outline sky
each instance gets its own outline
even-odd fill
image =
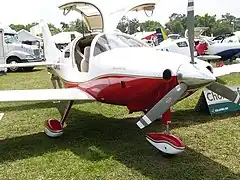
[[[64,16],[61,10],[58,9],[58,7],[63,0],[1,0],[0,13],[0,22],[6,25],[15,24],[26,24],[43,19],[48,23],[52,23],[58,27],[60,27],[60,22],[69,22],[74,20],[79,17],[76,13],[69,16]],[[216,14],[218,18],[223,14],[228,12],[237,17],[240,17],[240,10],[238,4],[237,6],[239,0],[229,0],[225,1],[221,0],[195,0],[195,14],[202,15],[206,13],[212,15]],[[168,21],[169,17],[172,13],[186,13],[187,0],[160,0],[155,9],[152,17],[148,18],[143,13],[137,14],[135,13],[130,16],[135,17],[141,21],[148,20],[155,20],[160,22],[160,23],[164,24]],[[117,0],[110,0],[111,3]]]

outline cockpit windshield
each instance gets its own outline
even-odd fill
[[[95,56],[104,52],[107,51],[117,48],[134,47],[144,47],[144,46],[148,47],[149,46],[145,44],[130,37],[122,35],[123,34],[103,34],[103,35],[99,37],[95,45],[94,50],[94,56]]]

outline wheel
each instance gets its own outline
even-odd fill
[[[7,61],[7,64],[15,64],[20,63],[20,60],[16,57],[11,57],[13,58],[9,58]],[[11,67],[7,69],[9,70],[7,71],[13,72],[17,72],[22,68],[16,67]]]
[[[182,141],[179,137],[170,134],[162,133],[147,133],[146,135],[146,139],[156,148],[166,155],[175,155],[183,152],[185,148],[185,147]]]
[[[30,72],[35,68],[33,67],[25,67],[22,69],[26,72]]]
[[[63,128],[61,124],[58,120],[54,119],[50,119],[45,122],[45,126],[44,130],[45,134],[49,137],[55,138],[63,135]]]

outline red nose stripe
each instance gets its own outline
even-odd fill
[[[161,133],[147,133],[146,136],[147,138],[156,143],[164,143],[162,142],[166,143],[170,144],[170,145],[181,149],[185,147],[182,141],[177,137],[172,135]]]

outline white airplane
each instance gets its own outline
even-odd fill
[[[0,102],[19,101],[58,101],[67,100],[68,104],[65,109],[60,120],[52,119],[47,120],[45,126],[45,133],[50,137],[57,137],[63,135],[63,127],[74,101],[96,101],[111,104],[124,106],[128,108],[130,112],[143,112],[146,114],[137,122],[137,126],[142,129],[149,125],[157,119],[161,118],[166,127],[166,132],[160,133],[147,133],[146,138],[153,146],[164,153],[171,154],[176,154],[182,152],[185,147],[182,141],[178,137],[171,134],[169,128],[171,121],[170,115],[171,113],[170,108],[176,103],[192,94],[201,88],[205,87],[232,101],[238,105],[240,102],[240,95],[228,88],[216,82],[216,77],[234,72],[239,72],[239,65],[232,65],[226,66],[216,69],[206,62],[193,57],[193,23],[194,17],[193,4],[193,0],[188,0],[188,23],[191,57],[169,52],[162,51],[158,51],[137,39],[129,35],[115,31],[117,25],[116,21],[120,20],[123,15],[130,10],[152,10],[158,1],[152,0],[130,1],[122,4],[127,4],[131,3],[130,6],[118,6],[118,9],[111,12],[110,8],[113,3],[111,0],[73,0],[60,6],[66,15],[71,11],[76,11],[82,14],[89,26],[93,30],[100,29],[100,32],[96,32],[84,37],[78,37],[73,41],[61,53],[56,47],[51,38],[50,32],[46,24],[42,22],[42,26],[45,49],[46,64],[52,76],[52,80],[54,87],[59,84],[59,89],[6,90],[0,92]]]
[[[213,41],[209,38],[205,37],[200,34],[198,39],[199,41],[199,47],[203,45],[203,50],[199,49],[197,45],[195,55],[197,58],[210,62],[211,61],[221,60],[220,59],[224,61],[229,59],[233,59],[240,56],[240,43],[228,43],[226,42],[218,43],[215,41]],[[157,50],[173,52],[179,53],[185,55],[190,56],[189,46],[188,41],[189,40],[185,37],[186,38],[182,38],[175,40],[168,39],[160,43],[161,44],[155,47]]]
[[[168,38],[170,39],[165,40],[158,45],[159,46],[154,47],[156,50],[172,52],[181,54],[183,55],[190,56],[191,52],[190,54],[188,39],[186,38],[172,39]],[[198,55],[197,51],[194,50],[194,57],[195,57],[202,60],[210,62],[212,60],[217,60],[221,59],[221,56],[215,55]]]

